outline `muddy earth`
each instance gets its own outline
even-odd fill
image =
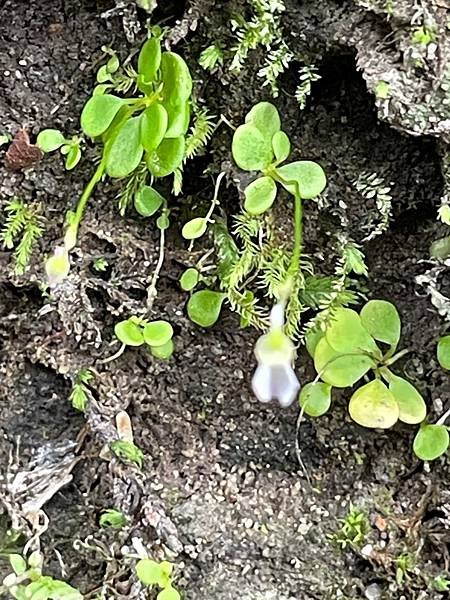
[[[185,600],[436,599],[449,596],[435,589],[434,577],[449,575],[450,503],[448,456],[424,465],[411,452],[415,428],[399,425],[385,432],[361,429],[347,417],[348,389],[334,399],[333,410],[319,420],[304,420],[297,431],[298,408],[260,405],[249,390],[257,331],[239,328],[239,319],[226,308],[216,326],[204,331],[189,321],[178,276],[193,261],[177,225],[210,200],[216,175],[230,160],[231,128],[221,120],[204,154],[187,163],[182,197],[173,200],[172,223],[153,313],[173,323],[177,350],[169,362],[157,361],[142,349],[131,349],[109,364],[103,361],[115,352],[113,328],[116,321],[141,312],[158,254],[157,227],[130,211],[123,219],[117,209],[118,182],[101,184],[89,204],[70,276],[51,296],[44,290],[42,262],[61,238],[64,213],[73,206],[91,174],[96,150],[89,147],[77,169],[67,173],[57,152],[21,172],[13,172],[5,167],[5,146],[0,147],[0,208],[13,197],[40,204],[46,228],[24,276],[13,275],[11,251],[0,251],[0,575],[9,574],[7,552],[39,547],[45,556],[45,573],[69,582],[88,598],[145,597],[132,566],[140,544],[156,560],[168,559],[175,564],[176,584]],[[332,234],[339,230],[363,246],[370,275],[358,284],[367,297],[387,299],[397,305],[403,321],[402,347],[411,349],[398,366],[421,391],[434,421],[450,406],[450,381],[435,359],[436,340],[446,331],[445,302],[437,307],[433,284],[445,300],[450,291],[450,281],[445,264],[430,260],[430,244],[447,234],[436,210],[447,189],[445,163],[450,114],[441,85],[447,67],[450,6],[446,0],[422,2],[286,0],[280,23],[295,58],[280,78],[280,94],[274,101],[299,156],[320,162],[330,180],[323,206],[310,202],[305,209],[306,252],[331,270],[335,254]],[[0,9],[0,134],[15,134],[24,127],[33,141],[40,130],[52,126],[72,135],[79,131],[79,114],[92,89],[104,45],[115,48],[123,59],[143,43],[147,14],[132,3],[103,0],[4,0]],[[217,41],[232,45],[231,15],[252,15],[250,1],[172,0],[155,9],[150,19],[169,27],[168,44],[185,57],[193,73],[197,101],[219,120],[220,114],[236,126],[254,103],[272,97],[257,75],[267,53],[263,47],[250,52],[239,75],[224,67],[210,75],[197,64],[202,49]],[[363,174],[376,173],[390,188],[392,211],[388,229],[364,244],[369,229],[380,219],[373,201],[361,194],[353,183]],[[145,454],[143,470],[119,462],[107,448],[117,437],[115,417],[121,409],[130,414],[135,442]],[[407,34],[424,18],[433,18],[439,31],[438,48],[428,48],[421,69],[408,68]],[[367,515],[369,525],[362,545],[342,548],[332,540],[352,505]],[[73,409],[68,399],[78,370],[89,367],[94,370],[86,416]],[[299,67],[305,60],[317,66],[319,76],[302,111],[294,97]],[[128,517],[122,530],[99,528],[100,512],[114,506]],[[236,212],[240,196],[230,176],[220,203],[225,214]],[[296,368],[303,382],[313,379],[311,359],[300,349]],[[392,90],[389,101],[373,92],[379,79],[388,77]],[[100,256],[108,259],[108,270],[99,274],[92,265]],[[403,577],[399,565],[405,553],[412,559]],[[10,528],[21,528],[24,535],[12,541]]]

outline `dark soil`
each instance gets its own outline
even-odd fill
[[[10,275],[10,252],[0,253],[0,483],[21,470],[39,470],[32,458],[43,452],[44,464],[56,469],[64,456],[73,461],[72,481],[57,491],[44,507],[50,526],[41,539],[48,572],[94,596],[103,588],[104,598],[136,596],[136,584],[123,546],[131,548],[132,538],[141,538],[157,559],[167,555],[177,566],[178,585],[187,600],[293,600],[349,598],[419,599],[443,597],[428,586],[432,578],[448,569],[450,506],[448,458],[425,467],[410,452],[415,428],[399,426],[383,433],[360,429],[346,416],[347,391],[338,398],[330,415],[301,425],[299,443],[305,470],[299,466],[296,453],[296,406],[286,410],[258,404],[249,388],[256,332],[239,329],[238,319],[226,310],[216,327],[202,332],[185,315],[186,298],[176,280],[189,259],[176,228],[171,235],[154,312],[174,324],[177,350],[169,363],[155,361],[142,350],[130,350],[111,364],[100,363],[117,349],[109,346],[115,321],[140,310],[157,256],[157,233],[134,215],[121,219],[116,209],[114,184],[102,185],[90,203],[81,233],[81,247],[67,285],[51,299],[40,290],[43,258],[59,240],[64,212],[73,205],[91,171],[89,155],[73,173],[65,172],[59,156],[48,156],[26,173],[13,174],[0,165],[0,206],[13,196],[42,203],[47,228],[26,277]],[[448,406],[450,384],[435,360],[435,345],[444,325],[414,279],[426,270],[430,242],[441,235],[435,214],[443,185],[434,140],[408,137],[379,122],[374,104],[349,50],[330,44],[319,62],[321,79],[315,86],[307,110],[300,112],[294,98],[295,71],[284,74],[277,104],[294,146],[303,157],[320,161],[329,176],[327,207],[322,211],[312,202],[305,207],[307,251],[329,266],[334,255],[332,234],[345,220],[348,234],[359,243],[376,214],[351,183],[363,172],[376,172],[392,183],[394,213],[390,229],[364,247],[370,274],[366,294],[395,302],[403,319],[402,346],[412,350],[398,367],[422,390],[434,419]],[[0,11],[0,132],[15,133],[24,125],[32,136],[45,127],[59,127],[68,134],[77,132],[79,112],[91,91],[103,44],[115,47],[125,57],[131,49],[125,37],[121,15],[101,17],[113,4],[89,0],[5,1]],[[196,74],[197,92],[212,112],[238,123],[254,101],[271,98],[255,77],[260,56],[256,52],[239,78],[206,76],[195,63],[201,50],[226,26],[227,12],[221,5],[200,15],[196,28],[178,46]],[[211,196],[212,177],[229,157],[231,131],[221,125],[210,146],[210,154],[195,160],[187,167],[185,197],[174,211],[174,222],[189,200],[198,203]],[[131,416],[136,444],[146,453],[143,473],[113,461],[105,449],[115,434],[114,415],[124,409]],[[371,525],[365,550],[336,550],[329,539],[351,503],[368,513]],[[68,403],[72,377],[81,367],[96,368],[87,423]],[[129,526],[122,532],[99,530],[100,511],[113,505],[129,515]],[[396,560],[404,551],[414,555],[416,567],[401,584],[395,582]],[[182,15],[182,3],[169,3],[155,17],[173,22]],[[296,368],[304,382],[312,378],[311,360],[301,352]],[[93,259],[106,255],[111,266],[103,278],[90,269]],[[236,206],[237,194],[231,186],[225,196],[232,210]],[[286,17],[288,23],[299,9],[292,1]],[[18,514],[24,498],[15,498]]]

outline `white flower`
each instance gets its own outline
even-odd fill
[[[259,363],[252,380],[252,388],[259,401],[266,402],[276,399],[282,407],[287,407],[295,400],[300,388],[300,384],[292,367],[295,354],[294,346],[292,342],[283,331],[284,313],[284,305],[279,303],[272,309],[270,318],[271,326],[268,333],[260,337],[255,346],[255,355]]]

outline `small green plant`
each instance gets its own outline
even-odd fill
[[[72,405],[76,410],[83,412],[85,411],[88,399],[88,389],[87,384],[91,381],[93,377],[93,373],[88,369],[83,369],[78,372],[75,378],[71,393],[69,398]]]
[[[370,524],[366,513],[350,504],[348,512],[344,518],[339,520],[340,528],[336,533],[330,535],[330,540],[342,550],[352,546],[359,547],[363,545],[370,530]]]
[[[42,566],[43,562],[42,555],[38,552],[33,552],[27,559],[19,554],[9,554],[9,561],[13,572],[6,577],[3,581],[3,585],[0,585],[0,595],[4,592],[8,593],[14,598],[18,600],[82,600],[83,597],[80,592],[65,582],[53,578],[42,574]]]
[[[107,269],[109,265],[108,260],[104,257],[99,257],[94,260],[92,266],[93,269],[98,272],[105,272]]]
[[[437,37],[435,32],[432,28],[425,26],[421,26],[414,30],[412,37],[412,43],[423,46],[428,46],[432,42],[436,41]]]
[[[124,527],[127,523],[127,519],[125,515],[121,511],[114,509],[106,509],[102,514],[99,519],[99,523],[101,527],[110,527],[116,529],[120,529]]]
[[[448,573],[443,573],[438,575],[432,580],[431,585],[432,589],[439,592],[450,592],[450,579]]]
[[[426,415],[426,405],[421,395],[412,384],[403,378],[394,374],[390,368],[405,352],[396,352],[400,338],[401,322],[397,310],[391,303],[381,300],[371,300],[364,306],[359,314],[354,310],[343,308],[337,310],[333,321],[324,331],[314,330],[307,335],[307,348],[313,359],[318,376],[314,382],[304,387],[300,395],[300,403],[304,411],[311,416],[319,416],[328,410],[331,402],[332,387],[343,388],[352,386],[370,371],[374,374],[373,380],[365,384],[354,392],[349,403],[349,412],[352,419],[362,426],[372,428],[390,428],[399,420],[409,424],[417,424],[422,422]]]
[[[174,586],[172,577],[173,569],[173,564],[167,561],[159,563],[147,558],[139,560],[136,566],[136,573],[139,579],[143,584],[152,588],[154,587],[161,588],[157,596],[157,600],[180,600],[181,598],[180,594]]]
[[[212,72],[216,71],[219,67],[223,65],[224,60],[224,56],[223,51],[221,47],[218,43],[214,43],[203,50],[200,56],[199,60],[199,64],[206,70]]]
[[[173,329],[169,322],[163,320],[151,321],[147,321],[136,316],[133,316],[128,319],[120,322],[115,325],[115,335],[124,347],[129,346],[139,347],[145,344],[149,349],[150,353],[156,358],[164,359],[168,360],[174,351],[173,334]]]
[[[152,216],[162,208],[163,225],[161,220],[157,227],[164,229],[169,226],[167,202],[154,187],[154,180],[172,175],[178,176],[186,156],[186,136],[190,122],[192,79],[186,63],[178,54],[161,50],[161,29],[154,28],[149,39],[143,44],[138,59],[137,72],[129,68],[125,78],[118,78],[120,64],[116,54],[106,49],[110,56],[97,75],[98,86],[84,107],[81,116],[81,127],[85,136],[100,145],[100,158],[96,170],[81,196],[75,211],[67,213],[64,246],[56,249],[55,254],[45,264],[50,285],[56,285],[66,277],[70,269],[69,252],[76,246],[79,227],[88,201],[98,183],[108,176],[114,179],[127,180],[121,198],[121,213],[125,210],[129,201],[133,200],[137,211],[144,216]],[[40,144],[47,149],[65,148],[67,141],[55,130],[41,132]],[[109,93],[111,88],[127,93],[134,88],[138,93],[132,97],[122,97]]]
[[[43,218],[40,214],[40,206],[37,204],[26,205],[23,201],[17,198],[13,198],[5,205],[6,221],[0,235],[0,240],[5,248],[9,250],[15,248],[13,256],[14,258],[14,271],[16,275],[22,275],[29,263],[34,248],[37,242],[43,233]]]
[[[410,573],[414,570],[415,564],[414,556],[407,552],[403,553],[395,559],[396,571],[396,582],[399,587],[404,583],[404,580],[410,578]]]
[[[110,448],[115,455],[126,464],[133,464],[141,468],[143,465],[144,455],[141,449],[132,442],[124,440],[116,440],[110,444]]]
[[[62,155],[65,156],[65,167],[67,170],[71,170],[76,167],[80,160],[82,155],[81,146],[83,139],[81,136],[74,136],[70,139],[66,139],[60,131],[55,129],[45,129],[38,134],[37,141],[37,146],[45,153],[50,153],[59,150]]]
[[[271,297],[277,301],[284,297],[287,301],[288,325],[291,333],[298,329],[301,310],[299,302],[299,293],[305,286],[300,260],[302,241],[302,202],[320,194],[326,183],[324,172],[318,164],[311,161],[300,161],[284,164],[291,151],[291,145],[287,134],[281,130],[281,121],[277,110],[271,103],[261,102],[253,107],[246,117],[245,123],[237,128],[233,136],[232,153],[236,164],[245,171],[260,171],[259,175],[244,191],[244,212],[237,218],[236,233],[244,241],[241,253],[227,230],[218,220],[215,224],[214,231],[218,248],[218,263],[217,274],[223,291],[202,290],[194,292],[188,303],[188,313],[193,321],[204,327],[213,325],[219,316],[222,304],[226,298],[231,305],[241,316],[243,324],[251,324],[263,329],[268,326],[268,317],[257,305],[257,300],[250,290],[240,290],[242,282],[253,270],[260,268],[260,275],[267,274],[267,279],[263,281]],[[291,249],[276,247],[261,248],[252,240],[262,234],[265,216],[270,212],[278,193],[278,185],[294,197],[294,243]],[[211,213],[211,208],[206,218],[190,221],[191,226],[198,224],[199,233],[204,233],[207,220]],[[216,184],[216,198],[218,189]]]

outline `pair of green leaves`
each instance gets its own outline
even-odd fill
[[[79,162],[81,158],[81,138],[75,136],[71,139],[66,139],[60,131],[55,129],[45,129],[40,132],[37,137],[37,146],[45,153],[50,153],[59,149],[62,155],[65,156],[65,168],[68,170],[72,170]]]
[[[174,350],[173,338],[173,327],[166,321],[162,320],[158,320],[150,322],[145,321],[135,316],[133,316],[128,319],[120,322],[116,324],[114,329],[116,337],[123,345],[138,347],[146,344],[149,348],[152,355],[157,358],[164,359],[169,359]]]
[[[157,600],[180,600],[181,596],[174,586],[172,580],[173,564],[167,561],[163,561],[159,563],[150,559],[140,559],[136,565],[136,573],[140,581],[147,586],[157,586],[163,589],[158,593]]]
[[[322,168],[316,163],[312,161],[298,161],[282,166],[278,166],[287,159],[291,150],[290,141],[286,133],[281,130],[281,122],[279,114],[275,106],[267,102],[262,102],[255,105],[246,116],[245,123],[237,128],[233,136],[232,149],[233,158],[240,168],[247,171],[261,171],[263,175],[248,185],[244,192],[245,198],[244,206],[246,211],[253,215],[260,215],[270,209],[277,195],[277,181],[291,194],[304,199],[310,199],[319,195],[326,186],[326,178]]]
[[[373,428],[389,428],[399,420],[413,425],[422,422],[426,415],[426,405],[420,393],[406,380],[393,374],[382,362],[394,354],[400,338],[401,322],[395,306],[388,302],[380,300],[371,300],[362,309],[360,314],[351,309],[341,308],[337,310],[331,323],[324,332],[318,331],[308,334],[306,341],[307,348],[314,360],[315,368],[323,381],[310,384],[303,389],[300,395],[300,402],[306,413],[312,416],[319,416],[327,411],[331,402],[331,386],[342,388],[352,386],[372,368],[377,374],[377,378],[361,387],[352,395],[349,405],[349,411],[352,419],[363,426]],[[388,345],[389,349],[385,357],[376,342]]]
[[[152,36],[143,46],[139,55],[137,84],[144,97],[124,99],[112,94],[98,92],[88,100],[81,114],[81,126],[84,134],[94,139],[101,138],[104,144],[103,158],[106,172],[112,178],[123,178],[129,176],[144,159],[150,173],[155,177],[164,177],[176,171],[182,164],[185,152],[185,135],[189,126],[190,114],[190,98],[192,90],[192,80],[186,63],[180,56],[171,52],[162,52],[160,39]]]

